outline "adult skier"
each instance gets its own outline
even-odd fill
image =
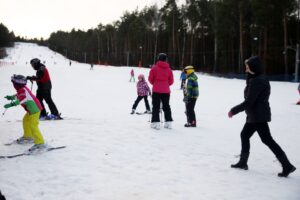
[[[52,99],[51,95],[51,91],[52,87],[50,76],[47,68],[42,64],[38,58],[35,58],[30,61],[31,65],[36,72],[36,76],[27,76],[27,79],[31,81],[36,81],[38,88],[36,94],[36,95],[40,102],[43,108],[41,112],[40,118],[41,120],[50,119],[62,119],[55,104]],[[43,101],[44,99],[48,105],[49,108],[51,113],[52,114],[48,115],[47,114]]]
[[[39,124],[39,118],[42,107],[39,101],[26,86],[27,80],[24,76],[20,75],[13,75],[11,78],[13,85],[17,92],[17,94],[8,96],[10,95],[5,96],[6,99],[11,101],[11,103],[5,104],[3,108],[7,109],[21,104],[26,111],[26,113],[23,118],[23,129],[24,133],[23,136],[16,140],[16,143],[21,144],[34,142],[34,145],[28,151],[32,151],[43,148],[45,147],[44,140],[38,126]]]
[[[181,75],[180,76],[181,83],[180,88],[181,90],[185,88],[184,87],[186,80],[187,76],[186,78],[186,74],[183,68]]]
[[[228,113],[229,119],[240,112],[245,111],[247,116],[245,124],[241,132],[241,144],[242,148],[241,151],[240,160],[235,164],[231,165],[232,168],[238,168],[246,170],[248,169],[247,161],[248,161],[250,150],[250,139],[257,130],[259,136],[264,144],[267,145],[281,163],[283,170],[281,173],[277,173],[279,177],[287,177],[291,173],[295,171],[296,169],[289,161],[285,153],[272,137],[270,131],[268,124],[271,120],[271,112],[269,104],[270,89],[270,85],[268,80],[263,74],[262,64],[260,60],[257,56],[253,56],[245,61],[247,77],[246,82],[246,87],[244,91],[244,101],[240,104],[234,107]]]
[[[167,62],[167,55],[164,53],[160,53],[158,56],[158,60],[155,65],[151,68],[150,73],[148,78],[149,82],[153,85],[152,92],[152,103],[153,107],[152,111],[151,128],[158,129],[160,129],[160,120],[159,115],[160,105],[162,102],[162,110],[164,111],[165,119],[164,128],[168,128],[171,129],[172,121],[173,121],[172,116],[171,109],[169,104],[170,98],[170,94],[171,92],[170,87],[173,83],[174,82],[173,73],[168,63]]]

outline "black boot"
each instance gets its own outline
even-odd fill
[[[287,177],[288,175],[296,170],[296,166],[295,168],[289,161],[285,153],[284,154],[276,158],[280,161],[280,162],[282,166],[283,170],[280,174],[279,172],[278,175],[280,177]]]
[[[235,164],[233,164],[232,163],[231,168],[237,168],[241,169],[248,170],[248,167],[247,162],[249,157],[249,153],[241,153],[239,162]]]

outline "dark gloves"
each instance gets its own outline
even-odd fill
[[[7,109],[11,107],[19,105],[19,101],[17,99],[16,101],[12,101],[12,102],[4,105],[4,108]]]
[[[30,81],[32,83],[33,83],[34,77],[35,76],[27,76],[26,79]]]
[[[188,97],[189,96],[184,96],[183,101],[183,102],[187,103],[191,102],[192,98]]]
[[[230,110],[228,113],[228,117],[231,118],[232,118],[233,114]]]
[[[186,96],[184,96],[183,101],[185,103],[189,102],[188,101],[188,97]]]
[[[5,99],[10,100],[15,100],[15,97],[17,96],[13,95],[8,95],[4,97]]]

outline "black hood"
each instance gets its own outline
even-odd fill
[[[244,62],[247,63],[251,71],[255,73],[254,76],[257,76],[263,73],[263,69],[261,61],[258,56],[255,56],[251,57]]]
[[[33,68],[36,70],[38,70],[42,68],[43,67],[44,67],[46,66],[40,63],[36,63],[38,64],[33,65]]]

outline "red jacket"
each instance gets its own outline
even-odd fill
[[[150,71],[149,77],[148,78],[149,82],[153,85],[152,91],[156,93],[165,93],[169,94],[171,91],[170,92],[170,87],[173,83],[174,82],[173,73],[168,63],[166,62],[158,61],[152,68]]]

